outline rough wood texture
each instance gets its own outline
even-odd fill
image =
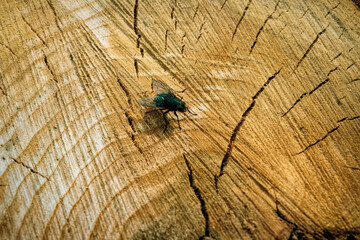
[[[97,0],[88,2],[77,0],[8,0],[0,3],[0,239],[142,239],[300,239],[304,238],[337,239],[355,239],[360,237],[360,109],[359,38],[360,8],[351,0],[296,1],[288,0],[266,1],[244,0],[195,1],[175,0]],[[164,122],[160,113],[149,113],[136,102],[139,98],[150,94],[152,78],[163,80],[176,91],[187,89],[182,95],[188,106],[197,116],[180,115],[182,130],[178,130],[175,115],[169,115],[172,120],[168,131],[163,135]]]

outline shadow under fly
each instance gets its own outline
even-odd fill
[[[161,111],[165,122],[165,127],[162,133],[165,133],[167,129],[168,125],[168,121],[165,115],[171,111],[172,111],[177,118],[178,125],[180,130],[181,130],[180,122],[177,113],[177,111],[185,113],[187,111],[193,115],[197,115],[191,112],[186,106],[184,101],[176,96],[173,91],[168,85],[163,82],[159,80],[152,80],[152,88],[157,95],[152,97],[145,97],[137,101],[142,105],[148,107],[157,108],[147,112],[148,113],[155,111]],[[180,92],[184,92],[186,90]]]

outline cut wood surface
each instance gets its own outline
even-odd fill
[[[194,1],[178,0],[97,0],[92,1],[70,0],[7,0],[0,3],[0,239],[281,239],[360,239],[360,14],[359,2],[347,0],[298,1],[286,0],[267,1],[245,0]],[[165,123],[160,112],[145,113],[148,109],[137,103],[140,98],[155,95],[150,86],[153,78],[165,82],[175,91],[187,90],[178,94],[196,115],[178,113],[182,130],[179,130],[174,113],[167,114],[171,125],[163,135]]]

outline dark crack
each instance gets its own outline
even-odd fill
[[[57,84],[58,82],[58,81],[55,75],[53,70],[50,66],[48,62],[47,56],[45,54],[44,61],[44,62],[53,78],[53,79]]]
[[[354,170],[360,170],[360,168],[358,167],[357,167],[343,166],[346,168],[348,168]]]
[[[356,116],[354,117],[348,118],[349,121],[353,120],[358,119],[360,118],[360,116]]]
[[[325,16],[326,17],[334,10],[340,5],[340,1],[338,4],[329,10]]]
[[[167,44],[168,34],[169,30],[167,29],[165,33],[165,52],[167,49]]]
[[[183,154],[184,159],[187,167],[188,169],[188,174],[190,185],[198,199],[200,203],[201,207],[201,211],[203,216],[205,220],[205,231],[204,235],[199,239],[202,239],[206,237],[210,237],[210,230],[209,215],[207,211],[206,204],[206,203],[202,196],[200,189],[196,186],[194,177],[193,176],[193,171],[187,158],[185,154]]]
[[[287,219],[285,215],[281,213],[278,206],[279,206],[279,202],[276,198],[275,202],[276,206],[276,213],[278,217],[287,223],[292,226],[292,230],[288,238],[288,240],[306,240],[304,232],[298,228],[297,224],[296,224],[288,219]]]
[[[252,1],[253,0],[249,0],[244,10],[242,15],[237,23],[233,33],[232,35],[232,39],[230,40],[233,40],[236,34],[238,28],[241,22],[245,16],[246,13]],[[225,4],[224,2],[223,6]]]
[[[192,20],[194,20],[198,12],[199,8],[199,4],[198,4],[195,10],[194,14],[192,18]]]
[[[321,87],[328,82],[329,82],[330,79],[328,78],[326,79],[316,86],[315,88],[308,92],[303,93],[293,104],[281,117],[283,117],[287,115],[303,98],[308,95],[310,95],[312,94]],[[328,77],[331,73],[331,72],[335,71],[337,68],[337,67],[334,69],[330,70],[328,74],[327,75]]]
[[[185,53],[184,52],[185,44],[183,44],[181,48],[181,54]]]
[[[31,172],[40,176],[48,180],[49,182],[50,180],[50,179],[42,174],[35,170],[29,166],[20,161],[19,161],[16,159],[12,157],[8,157],[11,159],[17,164],[18,164],[26,168]]]
[[[322,31],[317,34],[314,40],[310,45],[298,62],[294,70],[294,71],[298,68],[301,63],[305,58],[310,51],[319,39],[322,34],[324,34],[327,28],[326,26]]]
[[[8,46],[2,43],[0,43],[0,45],[1,45],[7,49],[12,55],[16,56],[16,55],[12,49]]]
[[[221,9],[222,10],[228,0],[225,0],[221,6],[220,10]]]
[[[333,72],[337,70],[338,68],[339,67],[335,67],[335,68],[330,70],[327,75],[328,76]]]
[[[47,48],[47,44],[46,43],[42,38],[29,23],[24,17],[22,14],[21,16],[23,20],[28,26],[35,35],[40,39],[44,46],[45,45]]]
[[[171,14],[170,15],[172,20],[174,18],[174,14],[175,8],[174,6],[171,11]]]
[[[353,66],[355,65],[354,61],[353,63],[349,65],[346,69],[347,70]]]
[[[257,42],[258,38],[265,26],[267,22],[271,19],[273,15],[276,11],[279,4],[280,0],[278,0],[273,11],[265,20],[263,24],[260,28],[259,31],[258,31],[254,41],[250,49],[249,56],[252,53],[253,49],[255,46]]]
[[[138,26],[138,1],[140,0],[135,0],[134,11],[133,19],[134,17],[133,23],[134,31],[136,35],[139,35]]]
[[[341,53],[340,53],[334,57],[330,62],[334,61],[335,60],[343,54]]]
[[[136,58],[134,60],[134,65],[137,77],[138,79],[139,75],[138,62]],[[118,80],[119,82],[119,79]]]
[[[322,86],[328,82],[330,80],[328,78],[326,79],[315,87],[314,89],[309,92],[309,96],[310,95],[320,88]]]
[[[281,69],[281,67],[275,74],[268,78],[268,79],[252,98],[252,101],[249,106],[242,115],[240,120],[234,129],[232,134],[225,154],[222,160],[220,168],[219,174],[214,176],[216,189],[218,189],[218,186],[217,186],[219,178],[224,174],[225,167],[227,166],[229,159],[231,156],[233,145],[235,141],[240,128],[243,124],[245,122],[246,118],[255,105],[257,97],[262,93],[266,86],[280,73]]]
[[[302,98],[308,94],[307,92],[303,94],[294,102],[294,104],[281,116],[283,117],[289,113],[301,100]]]
[[[351,83],[356,82],[360,80],[360,78],[357,78],[352,80],[348,83]]]
[[[313,143],[304,148],[304,149],[296,154],[297,155],[298,155],[304,152],[315,145],[324,140],[332,133],[336,131],[340,126],[338,126],[334,128],[326,133],[322,138],[317,140]]]

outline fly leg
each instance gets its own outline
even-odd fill
[[[175,110],[174,113],[177,118],[178,125],[180,130],[181,130],[181,128],[178,115],[177,114]]]
[[[165,123],[165,127],[163,131],[163,133],[165,133],[168,125],[168,122],[166,118],[166,114],[171,110],[166,110],[168,111],[162,112]]]

